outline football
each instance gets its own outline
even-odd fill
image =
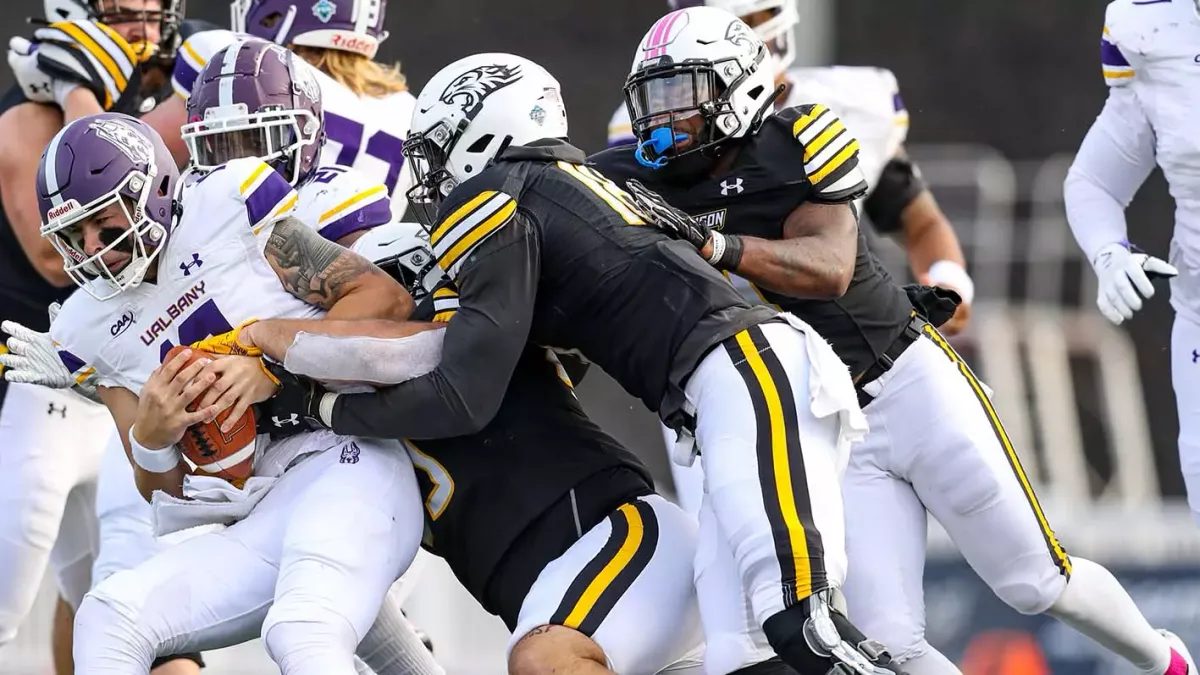
[[[256,421],[253,408],[250,408],[229,432],[222,432],[219,425],[228,419],[231,410],[224,411],[212,422],[196,424],[188,428],[179,444],[182,453],[195,475],[208,475],[220,477],[240,488],[251,475],[255,453]],[[171,349],[164,360],[170,360],[186,347],[179,346]],[[188,364],[205,357],[204,353],[194,350]],[[188,405],[188,411],[194,410],[194,405]]]

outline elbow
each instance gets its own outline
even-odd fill
[[[818,279],[817,287],[813,295],[815,299],[828,300],[835,300],[842,297],[848,290],[853,278],[854,268],[854,260],[835,265],[825,274]]]
[[[467,409],[461,424],[462,435],[473,435],[481,432],[488,426],[498,413],[501,403],[500,399],[486,401]]]

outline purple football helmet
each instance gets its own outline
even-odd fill
[[[348,51],[373,58],[380,44],[386,39],[388,34],[383,27],[387,0],[306,0],[299,2],[284,0],[234,0],[231,5],[232,29],[236,32],[245,33],[285,46],[296,45]]]
[[[704,6],[704,0],[668,0],[668,5],[671,10],[676,10],[694,7]]]
[[[113,112],[81,118],[64,127],[52,140],[43,153],[36,178],[39,209],[42,215],[41,235],[49,239],[64,259],[64,270],[76,283],[99,300],[106,300],[140,283],[169,233],[173,216],[173,200],[179,174],[171,154],[156,130],[133,117]],[[113,204],[120,205],[130,226],[117,237],[100,236],[106,246],[90,256],[85,247],[82,222]],[[130,262],[113,271],[101,258],[113,250],[131,254]],[[108,285],[87,283],[96,277],[108,281]]]
[[[182,136],[191,153],[191,169],[209,171],[231,160],[246,157],[258,157],[269,164],[296,186],[307,179],[318,166],[319,154],[325,139],[320,85],[311,67],[290,51],[264,40],[248,38],[236,42],[213,56],[199,74],[187,104],[188,123],[182,127]]]

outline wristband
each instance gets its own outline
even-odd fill
[[[138,442],[134,434],[134,427],[131,426],[128,433],[128,440],[130,445],[132,457],[137,465],[148,472],[157,473],[167,473],[175,469],[180,461],[181,455],[176,446],[172,444],[164,448],[155,450],[147,448]]]
[[[735,271],[742,257],[744,245],[740,237],[733,235],[726,235],[714,230],[711,234],[713,248],[712,253],[707,260],[709,264],[720,270]]]
[[[56,103],[60,109],[65,109],[65,103],[69,95],[76,89],[84,87],[77,82],[64,80],[54,80],[52,86],[52,94]]]
[[[929,267],[927,275],[931,285],[942,285],[950,287],[957,291],[964,304],[971,304],[973,300],[975,291],[974,284],[970,276],[961,264],[948,260],[939,260]]]
[[[335,404],[338,397],[337,393],[324,393],[322,396],[318,406],[318,417],[320,422],[328,428],[332,428],[332,416]]]

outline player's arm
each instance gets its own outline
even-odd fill
[[[888,163],[874,188],[864,203],[864,209],[877,231],[899,239],[906,250],[913,275],[919,282],[950,288],[958,292],[963,301],[952,319],[941,327],[942,332],[952,335],[959,333],[968,320],[975,287],[965,267],[965,258],[953,227],[922,179],[919,170],[902,148]]]
[[[1101,112],[1086,135],[1064,181],[1064,197],[1068,222],[1076,239],[1089,261],[1094,261],[1100,250],[1111,243],[1127,241],[1126,208],[1156,165],[1153,130],[1134,92],[1128,88],[1112,88]]]
[[[35,269],[46,281],[57,287],[68,287],[73,283],[63,269],[63,259],[50,242],[40,236],[41,216],[38,209],[36,179],[37,170],[42,152],[62,126],[62,112],[50,106],[32,103],[23,103],[12,108],[0,117],[0,197],[5,215],[24,253]]]
[[[266,244],[264,254],[285,289],[300,300],[326,310],[329,319],[375,319],[404,320],[410,316],[415,306],[412,297],[398,282],[363,257],[324,238],[309,226],[296,218],[289,216],[274,225]]]
[[[100,386],[97,391],[113,417],[128,457],[134,469],[135,479],[140,493],[149,501],[154,490],[160,490],[177,497],[182,497],[182,485],[187,466],[176,446],[188,427],[198,423],[211,421],[218,414],[215,407],[201,407],[195,412],[188,412],[186,406],[215,381],[215,375],[200,373],[209,360],[201,359],[190,365],[186,365],[191,352],[184,351],[157,368],[148,379],[139,396],[128,389],[116,386]]]
[[[513,372],[527,342],[534,309],[540,265],[536,231],[523,215],[497,202],[497,231],[467,251],[440,252],[439,261],[455,279],[459,289],[459,306],[443,335],[441,362],[431,373],[372,393],[320,396],[309,413],[338,433],[391,438],[441,438],[473,433],[485,427],[497,413]],[[457,261],[471,258],[461,270]]]
[[[179,168],[185,167],[190,159],[189,151],[182,138],[181,129],[186,120],[186,98],[176,95],[161,103],[148,113],[139,119],[153,128],[159,133]]]
[[[790,213],[785,221],[781,240],[770,240],[740,235],[743,250],[740,261],[729,270],[764,288],[795,298],[836,299],[845,293],[852,279],[857,251],[857,214],[852,204],[827,204],[806,202]],[[706,259],[712,255],[712,243],[700,252]]]

